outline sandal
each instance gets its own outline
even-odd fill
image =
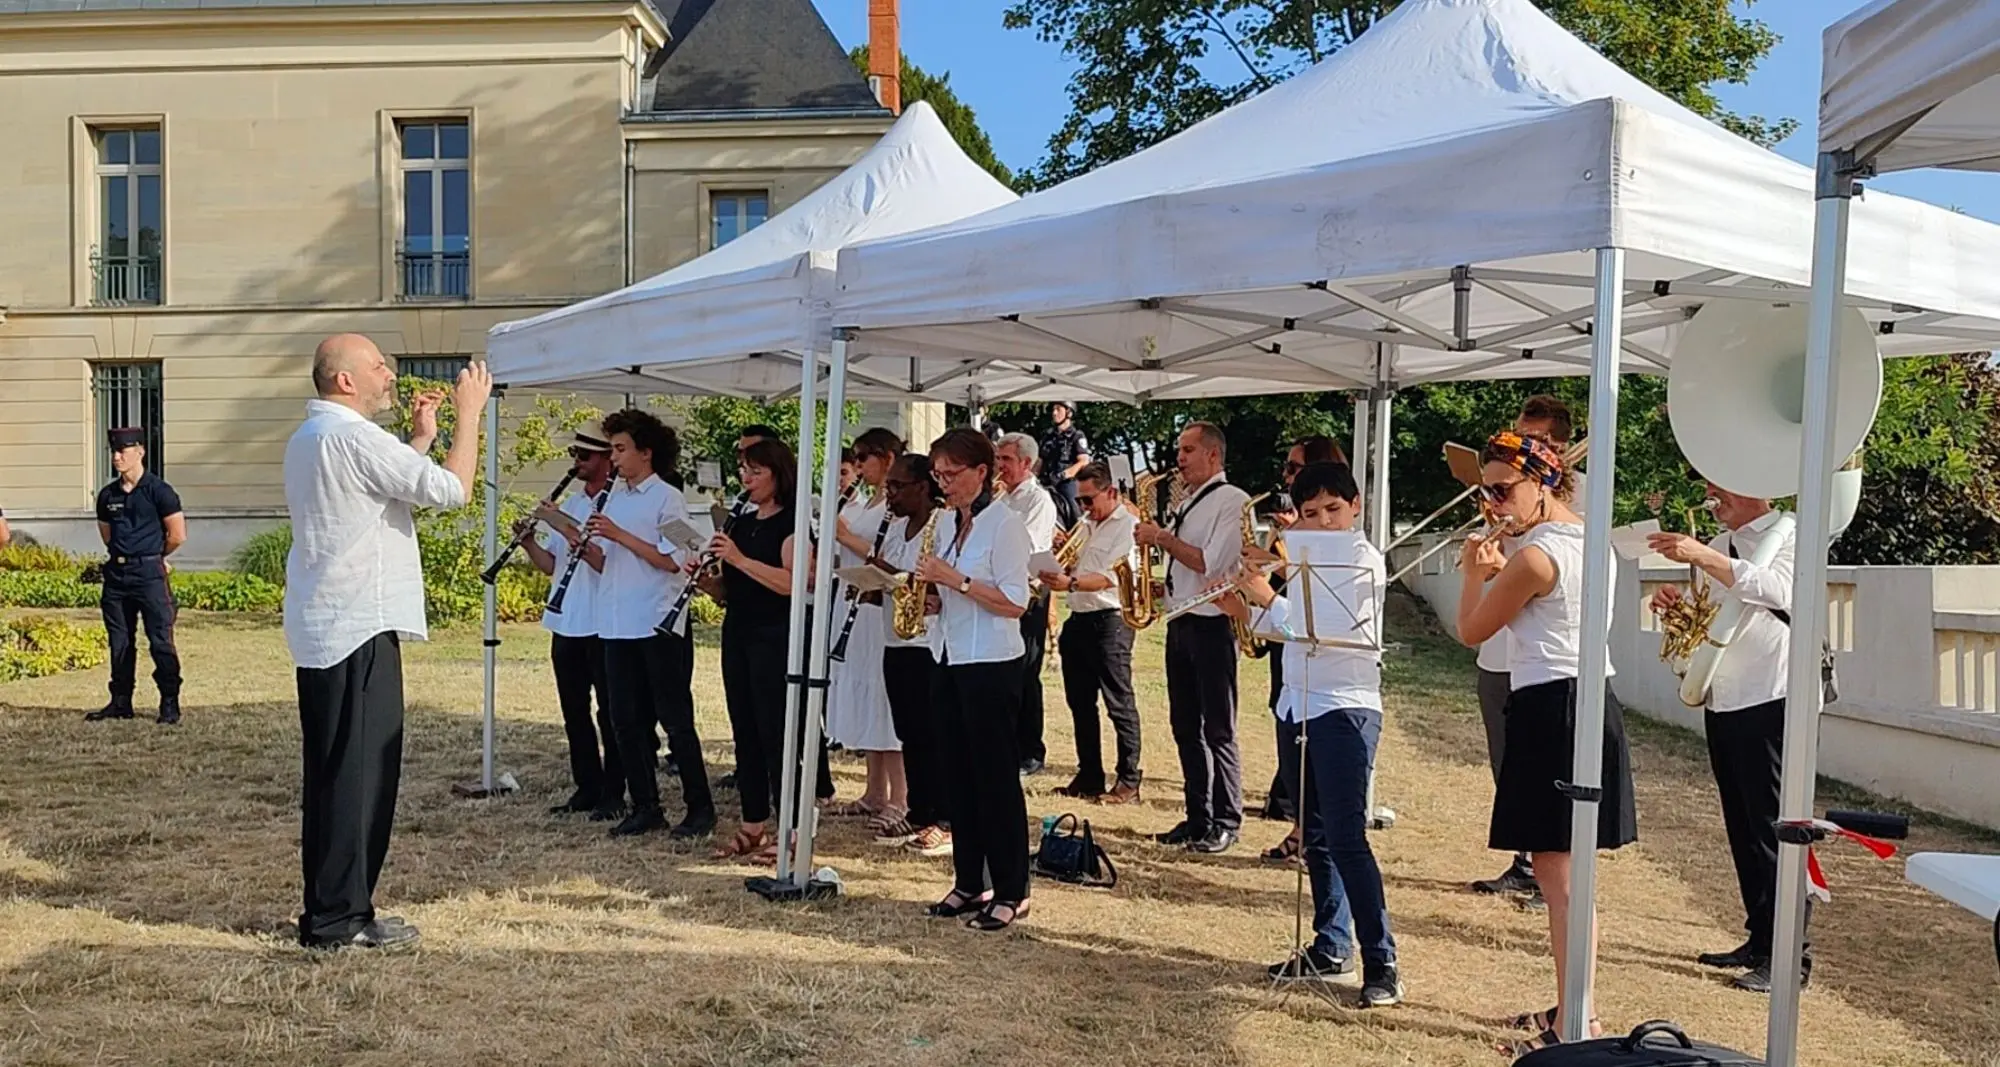
[[[891,822],[876,826],[875,844],[887,846],[901,846],[917,836],[917,829],[904,817],[898,816]]]
[[[934,918],[954,918],[983,911],[991,900],[990,892],[976,895],[967,895],[954,888],[945,898],[927,907],[926,914]]]
[[[1281,863],[1295,859],[1300,855],[1301,845],[1298,838],[1288,835],[1280,844],[1265,851],[1261,854],[1261,858],[1268,862]]]
[[[890,806],[869,817],[866,822],[867,828],[879,833],[885,829],[905,821],[907,809]]]
[[[1553,1027],[1543,1029],[1533,1037],[1523,1041],[1516,1041],[1504,1046],[1502,1050],[1518,1058],[1535,1051],[1564,1043],[1559,1034]],[[1587,1029],[1586,1040],[1602,1036],[1602,1025],[1600,1019],[1592,1018]]]
[[[822,809],[823,814],[829,817],[843,818],[872,816],[879,815],[879,809],[871,807],[858,800],[826,804]]]
[[[768,832],[761,831],[754,833],[740,828],[728,843],[713,850],[710,857],[718,860],[735,859],[754,856],[768,847],[775,848],[775,843]]]
[[[1516,1016],[1508,1022],[1509,1028],[1534,1032],[1550,1031],[1555,1029],[1560,1005],[1545,1010]]]
[[[1004,901],[996,900],[991,902],[981,911],[965,921],[969,928],[986,932],[994,932],[1006,930],[1017,920],[1025,917],[1029,910],[1027,901]],[[1003,920],[996,915],[997,910],[1005,908],[1008,916]]]

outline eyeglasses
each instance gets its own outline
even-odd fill
[[[891,493],[900,492],[917,486],[921,483],[888,477],[883,483],[884,490]]]
[[[1516,479],[1505,483],[1481,485],[1480,492],[1483,498],[1488,502],[1496,505],[1505,502],[1512,493],[1516,487],[1524,483],[1526,479]]]
[[[1284,474],[1288,479],[1301,471],[1305,464],[1295,461],[1287,460],[1283,465],[1282,469]]]
[[[934,465],[932,471],[933,480],[940,486],[947,486],[973,468],[969,467],[947,468]]]

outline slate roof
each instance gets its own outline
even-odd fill
[[[640,110],[655,118],[668,119],[677,113],[778,112],[838,112],[888,116],[810,0],[655,0],[669,26],[669,43],[653,57],[646,72],[646,92]]]

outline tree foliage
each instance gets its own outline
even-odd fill
[[[743,427],[756,424],[769,425],[791,449],[796,449],[800,408],[796,400],[762,404],[748,399],[716,396],[692,398],[655,396],[647,399],[648,404],[681,424],[682,468],[690,486],[696,484],[696,463],[706,460],[720,463],[726,491],[734,493],[740,489],[734,459],[735,447]],[[858,426],[864,408],[858,403],[843,404],[844,440],[851,440],[862,427]],[[813,458],[801,475],[811,480],[825,454],[822,433]],[[827,408],[823,399],[816,408],[816,426],[824,430]]]
[[[1004,184],[1014,185],[1016,177],[996,155],[989,138],[979,125],[973,109],[959,98],[951,87],[949,72],[934,75],[912,64],[905,55],[900,64],[901,100],[905,106],[923,100],[933,108],[962,151],[973,161]],[[850,58],[865,76],[868,72],[868,50],[865,45],[851,49]]]

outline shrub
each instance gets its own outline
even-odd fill
[[[0,549],[0,572],[41,572],[74,571],[80,569],[84,562],[81,558],[58,547],[40,544],[18,535],[12,543]]]
[[[0,606],[41,609],[88,608],[97,605],[100,595],[100,587],[82,582],[75,570],[66,572],[19,570],[0,570]]]
[[[697,593],[691,601],[689,608],[692,624],[703,627],[720,627],[726,611],[723,606],[705,593]]]
[[[283,587],[285,580],[286,561],[291,547],[291,530],[288,523],[257,533],[240,546],[230,559],[233,570],[257,577],[273,585]]]
[[[252,573],[224,572],[175,572],[170,577],[170,584],[177,606],[184,610],[234,612],[266,612],[278,610],[282,607],[283,588]]]
[[[29,678],[94,667],[103,664],[108,658],[107,640],[101,630],[82,628],[60,620],[43,617],[25,617],[0,621],[0,682]]]

